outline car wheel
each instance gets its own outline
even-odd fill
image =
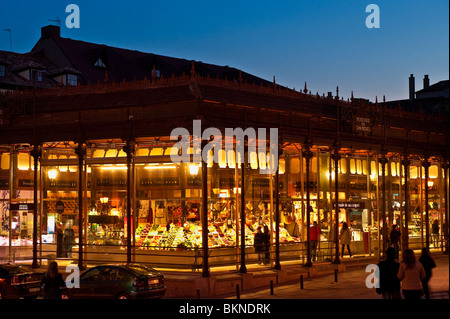
[[[117,295],[117,299],[130,299],[130,296],[128,294],[124,293],[120,293]]]

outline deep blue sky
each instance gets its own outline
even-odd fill
[[[61,32],[63,37],[216,64],[231,66],[270,80],[275,76],[277,82],[288,87],[303,88],[305,80],[310,91],[321,94],[336,90],[339,85],[340,96],[348,98],[353,90],[355,96],[375,100],[376,95],[380,101],[385,94],[387,100],[408,98],[408,78],[411,73],[416,76],[416,89],[422,89],[423,74],[429,74],[432,83],[449,78],[449,0],[392,0],[346,1],[342,0],[278,1],[233,1],[178,1],[174,0],[120,1],[65,0],[39,1],[1,0],[0,11],[0,50],[10,50],[9,33],[1,30],[11,28],[13,51],[24,53],[30,50],[40,37],[40,28],[55,22],[48,21],[58,17],[61,21]],[[80,29],[68,29],[65,25],[67,4],[76,3],[80,9]],[[373,3],[380,7],[380,29],[366,29],[366,6]]]

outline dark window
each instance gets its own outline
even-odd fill
[[[101,268],[93,268],[85,273],[81,276],[81,280],[86,282],[97,281],[99,277],[101,270]]]
[[[3,77],[4,77],[6,73],[6,69],[5,65],[0,65],[0,76]]]
[[[99,58],[95,63],[94,66],[97,67],[102,68],[106,68],[106,66],[104,62]]]
[[[31,77],[30,75],[31,80],[37,82],[41,82],[42,80],[42,71],[40,70],[35,69],[31,69],[30,71]]]

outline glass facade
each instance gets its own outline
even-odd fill
[[[124,260],[126,254],[131,253],[133,260],[175,265],[190,265],[185,256],[193,257],[202,246],[203,232],[207,231],[208,248],[211,252],[212,265],[232,264],[239,262],[240,234],[244,232],[246,252],[249,262],[254,261],[253,239],[257,228],[268,226],[272,240],[271,257],[273,263],[276,238],[276,181],[273,175],[261,174],[259,169],[267,167],[267,154],[252,153],[244,169],[244,186],[241,182],[242,172],[234,157],[234,151],[219,151],[219,163],[213,163],[211,155],[207,163],[207,195],[203,193],[202,166],[195,163],[172,163],[170,153],[175,150],[171,143],[137,140],[134,155],[129,162],[121,141],[88,141],[81,173],[75,143],[65,142],[44,144],[38,167],[38,237],[40,258],[51,256],[76,259],[80,241],[84,246],[83,254],[86,261]],[[365,150],[358,151],[341,149],[342,157],[338,162],[338,190],[335,189],[335,162],[328,147],[314,145],[308,166],[301,145],[295,143],[285,149],[279,159],[279,241],[282,260],[305,258],[307,236],[307,198],[309,197],[310,227],[317,221],[320,230],[317,260],[331,260],[334,256],[336,205],[336,195],[339,199],[338,224],[348,223],[352,231],[352,250],[354,254],[376,255],[380,253],[383,222],[388,229],[394,224],[400,225],[400,231],[409,233],[409,246],[417,249],[423,247],[428,228],[432,248],[443,247],[441,235],[445,218],[443,170],[438,162],[431,162],[427,184],[425,184],[424,169],[420,160],[410,161],[408,181],[409,212],[405,211],[404,169],[399,156],[389,153],[385,171],[386,185],[382,185],[382,168],[379,162],[380,154]],[[10,210],[11,203],[33,203],[34,175],[33,158],[28,150],[1,153],[0,190],[0,243],[2,260],[30,256],[33,234],[33,210]],[[208,226],[202,225],[203,200],[206,195]],[[242,191],[245,199],[244,208],[245,229],[241,229]],[[383,199],[385,201],[386,219],[382,220]],[[428,187],[429,202],[425,204],[425,187]],[[21,248],[23,253],[13,256],[14,248]],[[433,223],[438,223],[439,229],[437,235],[433,231]],[[428,205],[428,226],[426,222],[425,205]],[[131,227],[132,238],[128,238],[128,227]],[[130,240],[132,252],[128,251],[127,244]],[[80,222],[80,203],[83,215]]]

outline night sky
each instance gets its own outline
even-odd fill
[[[384,94],[387,100],[408,99],[408,76],[413,73],[416,78],[416,90],[422,89],[423,74],[429,74],[431,84],[449,78],[449,4],[448,0],[418,1],[404,0],[340,1],[243,1],[132,1],[100,1],[76,0],[32,1],[2,0],[0,8],[0,50],[10,50],[9,32],[2,29],[12,29],[12,51],[23,53],[30,51],[39,38],[41,26],[58,23],[50,20],[61,19],[61,36],[74,39],[175,57],[234,67],[271,81],[274,75],[279,84],[303,90],[305,80],[312,93],[327,94],[328,90],[334,94],[338,85],[340,97],[349,98],[353,89],[354,96],[374,100],[376,95],[380,101]],[[80,12],[80,28],[66,28],[66,6],[72,3],[78,5]],[[366,28],[366,6],[372,3],[378,5],[380,12],[380,28]]]

